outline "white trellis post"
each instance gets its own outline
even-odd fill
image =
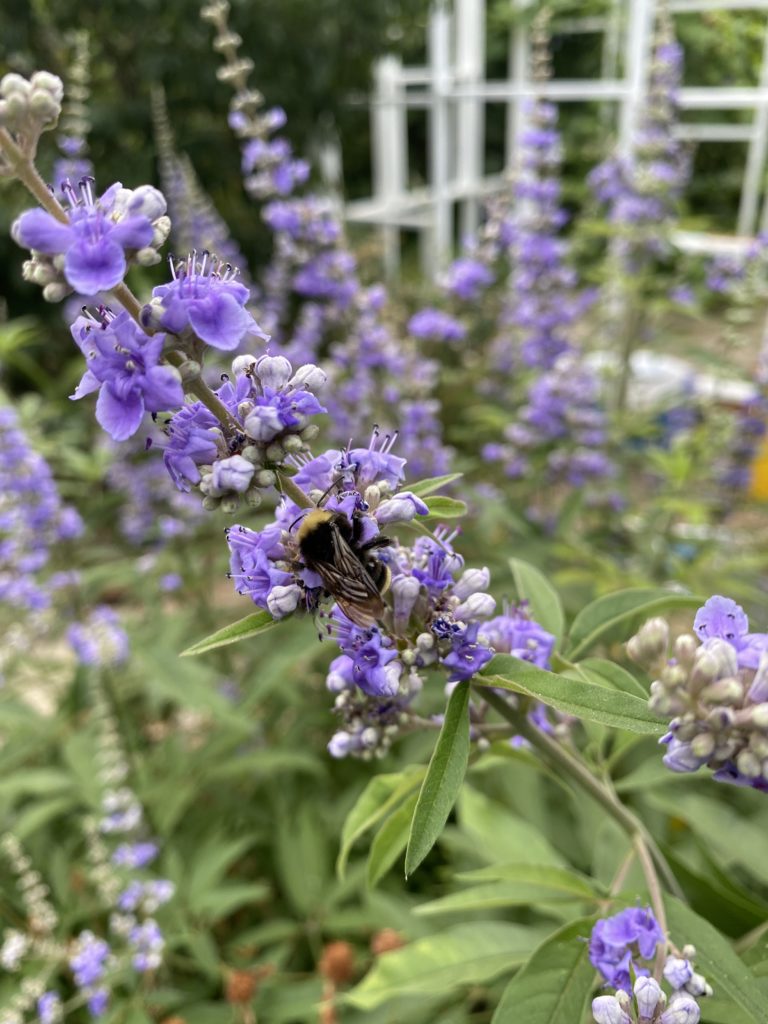
[[[529,48],[529,37],[527,25],[519,19],[514,25],[510,34],[508,52],[508,68],[507,77],[513,87],[507,107],[505,161],[505,168],[510,171],[515,167],[518,151],[519,139],[523,129],[523,117],[522,110],[523,98],[528,80]],[[521,14],[528,5],[528,0],[520,0],[518,4],[513,4]]]
[[[738,233],[744,235],[755,233],[761,186],[763,182],[768,144],[768,102],[764,94],[758,102],[753,121],[752,134],[749,144],[740,200],[737,224]],[[768,24],[766,24],[761,71],[758,86],[763,90],[768,89]]]
[[[479,198],[484,170],[484,103],[476,96],[458,100],[456,107],[456,177],[462,198],[460,209],[460,233],[462,238],[477,230],[479,214]],[[456,0],[454,20],[456,65],[455,78],[458,83],[477,87],[485,78],[485,0]]]
[[[626,25],[626,61],[625,76],[627,91],[621,106],[619,124],[619,150],[624,155],[629,155],[632,149],[638,118],[645,95],[648,70],[648,56],[650,52],[650,40],[655,18],[655,0],[630,0],[629,15]]]
[[[392,220],[406,191],[407,175],[407,150],[406,109],[402,101],[402,65],[399,57],[387,56],[377,61],[373,71],[377,100],[372,107],[372,157],[374,196],[383,204],[384,219],[380,227],[385,273],[389,279],[397,275],[400,263],[400,227]]]
[[[429,149],[430,153],[429,170],[432,191],[433,223],[433,267],[439,267],[449,258],[452,245],[452,203],[448,193],[451,154],[452,150],[450,135],[449,96],[451,85],[450,43],[451,27],[451,16],[445,4],[441,2],[434,7],[430,17],[428,47],[432,96],[429,132]]]

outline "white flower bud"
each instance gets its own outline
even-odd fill
[[[633,988],[640,1022],[652,1021],[662,995],[662,991],[657,981],[651,977],[638,977]]]
[[[742,702],[744,694],[744,688],[741,682],[733,676],[719,679],[703,688],[700,694],[702,702],[730,705],[735,705]]]
[[[268,609],[274,618],[281,618],[293,612],[297,607],[302,595],[301,588],[295,584],[290,584],[286,586],[279,585],[272,588],[267,598]]]
[[[263,386],[279,390],[285,386],[291,378],[292,368],[290,363],[284,356],[272,356],[264,355],[257,360],[256,367],[256,372]]]
[[[20,95],[26,98],[30,93],[32,88],[31,83],[17,73],[7,73],[0,81],[0,94],[3,98],[7,99],[14,95]]]
[[[467,622],[482,621],[492,616],[496,606],[496,601],[489,593],[474,593],[454,610],[455,619]]]
[[[307,390],[313,392],[323,387],[327,380],[327,374],[318,367],[312,364],[305,364],[299,368],[291,378],[289,384],[296,389]]]
[[[479,591],[486,591],[490,583],[490,570],[486,567],[481,569],[477,568],[466,569],[454,586],[453,593],[460,601],[464,601],[473,594]]]
[[[632,1024],[631,1018],[628,1015],[621,1007],[615,996],[606,995],[596,997],[592,1003],[592,1008],[593,1020],[598,1024]]]
[[[36,71],[32,76],[29,83],[29,87],[33,90],[38,90],[45,91],[58,102],[62,101],[64,94],[64,87],[61,78],[56,75],[46,71]]]
[[[699,1024],[701,1013],[700,1008],[694,999],[688,995],[676,995],[671,1000],[669,1005],[660,1018],[659,1024]]]
[[[231,367],[233,376],[239,376],[246,373],[251,372],[255,369],[256,363],[256,359],[253,355],[238,355],[233,361]]]
[[[738,755],[736,759],[736,765],[739,772],[743,775],[750,778],[759,778],[762,774],[762,762],[751,750],[743,750]]]

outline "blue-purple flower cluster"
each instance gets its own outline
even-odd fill
[[[158,250],[168,236],[170,224],[163,195],[154,187],[146,185],[133,190],[123,188],[120,183],[113,184],[99,198],[95,195],[93,178],[85,177],[75,186],[69,181],[64,183],[61,192],[65,207],[62,219],[40,208],[25,211],[14,222],[11,232],[15,242],[32,251],[32,258],[24,264],[24,278],[42,286],[44,297],[50,301],[60,301],[70,290],[89,296],[111,289],[121,283],[131,261],[146,266],[160,261]]]
[[[673,222],[678,202],[691,173],[690,149],[676,135],[678,90],[682,79],[683,49],[676,40],[671,18],[667,12],[662,12],[658,21],[646,100],[633,141],[631,157],[612,156],[592,171],[588,179],[598,201],[608,206],[610,220],[616,227],[616,253],[625,272],[635,273],[655,257],[668,255],[670,248],[667,230]]]
[[[514,480],[528,478],[535,472],[541,473],[542,482],[549,488],[563,484],[573,487],[582,487],[589,483],[609,478],[616,473],[615,465],[606,454],[607,437],[606,414],[601,404],[599,383],[594,374],[577,354],[565,354],[558,359],[552,368],[534,380],[529,389],[527,403],[521,408],[517,420],[504,428],[504,442],[484,445],[483,456],[488,461],[503,463],[506,477]]]
[[[663,761],[674,772],[693,772],[706,765],[712,769],[714,780],[768,791],[768,633],[750,633],[748,619],[742,608],[731,599],[716,595],[708,600],[694,618],[694,630],[700,643],[690,633],[677,637],[669,653],[669,626],[663,618],[650,619],[626,646],[631,657],[657,676],[651,686],[650,708],[656,713],[670,719],[668,733],[660,740],[667,748]]]
[[[51,981],[62,970],[69,972],[77,996],[95,1019],[108,1013],[112,989],[123,980],[127,970],[140,975],[159,969],[166,940],[154,915],[175,894],[172,882],[149,875],[147,870],[160,852],[157,843],[147,838],[142,806],[128,783],[129,771],[114,718],[95,675],[89,680],[98,740],[96,771],[102,788],[101,816],[85,820],[87,875],[98,897],[96,921],[109,911],[108,933],[98,934],[95,923],[62,940],[55,933],[60,920],[49,900],[48,890],[13,834],[4,836],[0,845],[16,876],[27,919],[27,930],[6,930],[0,950],[0,967],[14,973],[27,961],[36,965],[8,1006],[0,1011],[0,1021],[17,1024],[29,1019],[56,1024],[63,1019],[63,1000]]]
[[[424,358],[413,344],[394,335],[383,320],[384,289],[364,287],[359,278],[356,259],[346,246],[337,204],[313,194],[295,196],[295,189],[308,178],[309,166],[294,157],[289,142],[273,134],[285,125],[285,115],[280,110],[262,111],[262,97],[246,86],[250,62],[237,56],[238,38],[228,27],[228,3],[215,0],[202,13],[216,28],[215,46],[226,59],[219,75],[235,90],[229,122],[242,144],[246,188],[255,198],[268,200],[262,215],[274,238],[273,257],[263,277],[256,318],[290,360],[320,362],[330,377],[328,408],[331,441],[342,444],[370,423],[391,421],[391,409],[396,405],[405,412],[398,425],[401,445],[413,467],[429,475],[445,473],[448,457],[440,438],[439,405],[433,394],[437,366]]]
[[[122,627],[117,613],[108,606],[102,605],[94,608],[83,622],[72,623],[67,630],[67,638],[80,664],[90,667],[113,667],[124,663],[128,658],[130,651],[128,636]]]
[[[692,963],[696,950],[688,945],[680,952],[672,948],[650,908],[633,907],[597,921],[592,932],[589,945],[589,958],[607,984],[617,990],[614,995],[600,995],[592,1001],[592,1014],[596,1024],[697,1024],[702,1013],[696,999],[713,994],[704,977],[694,971]],[[654,959],[660,945],[665,951],[663,970],[658,976],[652,978],[649,965]],[[662,975],[671,991],[668,997],[659,982]]]
[[[29,439],[19,425],[15,413],[7,406],[0,409],[0,605],[37,611],[47,608],[57,587],[70,581],[66,576],[46,574],[57,545],[81,536],[83,524],[76,510],[62,502],[50,468],[45,459],[30,446]]]

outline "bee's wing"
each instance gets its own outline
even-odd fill
[[[378,587],[360,560],[338,530],[332,530],[333,556],[330,561],[317,562],[312,566],[320,576],[326,589],[335,599],[345,614],[354,624],[364,628],[371,627],[384,611],[384,604]]]

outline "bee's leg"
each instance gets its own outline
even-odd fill
[[[392,545],[392,539],[380,534],[370,540],[358,546],[357,550],[360,552],[366,552],[378,548]]]

